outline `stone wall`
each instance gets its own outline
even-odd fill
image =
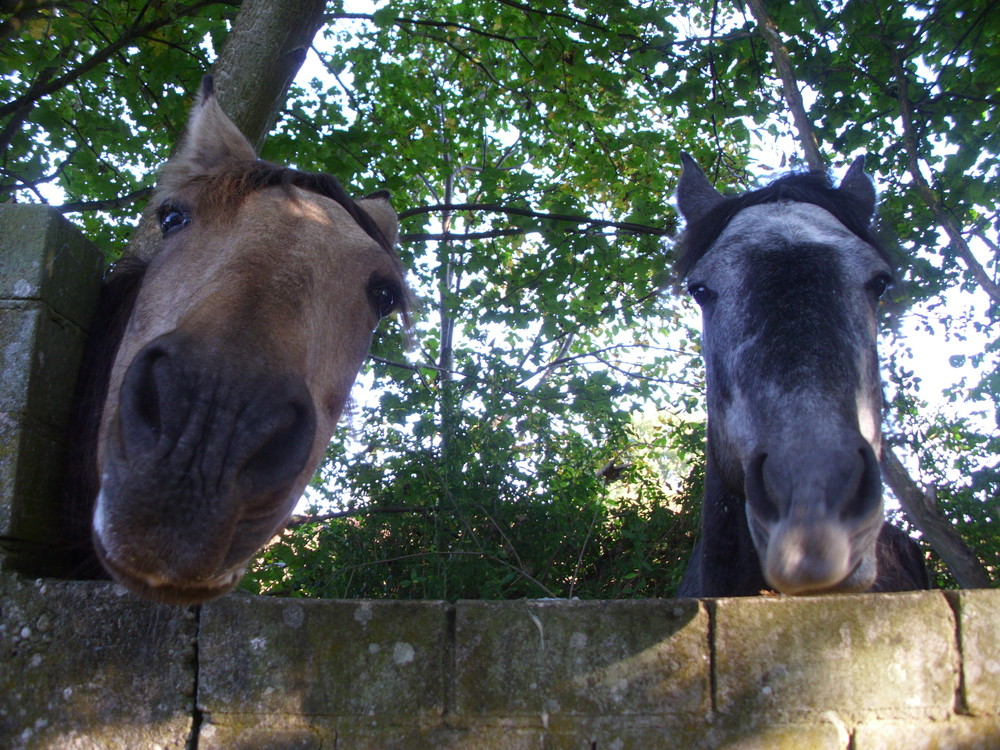
[[[0,583],[4,609],[0,623],[0,746],[7,748],[326,748],[370,750],[487,749],[761,748],[875,750],[1000,748],[1000,592],[990,590],[879,595],[711,600],[428,602],[283,600],[235,594],[194,609],[142,603],[113,584],[30,580],[9,576]]]
[[[96,308],[104,262],[99,250],[53,208],[37,205],[0,205],[0,536],[19,540],[19,547],[10,549],[5,564],[39,574],[56,572],[66,565],[59,545],[52,539],[64,521],[59,501],[67,431],[75,381],[90,321]]]
[[[0,748],[218,748],[419,750],[423,748],[615,750],[629,748],[813,748],[837,750],[1000,748],[1000,591],[926,592],[909,594],[715,600],[428,602],[282,600],[234,594],[194,609],[141,602],[114,584],[28,578],[12,569],[44,568],[44,561],[6,558],[0,576]],[[0,535],[29,533],[44,543],[47,523],[58,522],[58,474],[73,374],[100,270],[99,254],[55,213],[35,206],[0,207],[0,438]],[[75,286],[78,308],[62,298]]]

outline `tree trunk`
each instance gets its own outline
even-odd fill
[[[324,22],[325,0],[295,0],[291,2],[275,2],[271,0],[244,0],[233,27],[212,69],[219,103],[221,107],[254,146],[259,151],[284,102],[291,83],[305,59],[313,38]]]
[[[937,507],[933,494],[924,492],[911,478],[890,446],[884,444],[881,464],[883,476],[908,517],[923,534],[928,543],[945,563],[958,585],[963,588],[984,588],[993,585],[986,569]]]
[[[792,65],[789,53],[781,39],[775,23],[766,10],[763,0],[748,0],[748,4],[757,22],[759,30],[771,52],[775,67],[782,81],[784,97],[790,109],[807,165],[811,170],[820,171],[827,169],[821,153],[816,135],[804,106]]]
[[[243,0],[231,30],[211,71],[215,79],[216,94],[221,107],[259,152],[284,102],[291,83],[302,64],[314,36],[324,22],[325,0],[292,0],[277,2],[270,0]],[[148,205],[125,253],[129,256],[150,257],[160,238]]]

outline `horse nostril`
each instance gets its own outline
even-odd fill
[[[166,396],[167,387],[165,381],[168,375],[164,372],[169,365],[169,355],[165,349],[155,344],[151,344],[138,354],[126,374],[121,388],[120,405],[122,425],[122,436],[125,443],[143,449],[149,449],[157,442],[163,429],[162,401]]]
[[[241,480],[257,488],[285,484],[297,476],[305,466],[312,448],[316,426],[314,409],[309,398],[298,398],[287,402],[280,407],[273,409],[269,418],[262,420],[258,431],[256,445],[238,472]]]
[[[859,450],[862,466],[853,492],[841,508],[839,516],[843,520],[860,519],[882,510],[882,491],[881,476],[878,461],[873,450],[865,441]]]
[[[745,480],[745,495],[755,515],[762,521],[769,523],[776,523],[780,517],[780,509],[768,489],[764,473],[764,467],[767,453],[761,453],[750,461],[746,471]]]

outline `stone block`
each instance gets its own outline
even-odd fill
[[[201,726],[197,744],[198,750],[257,750],[263,748],[279,748],[283,750],[320,750],[324,747],[336,747],[336,727],[317,726],[317,721],[309,722],[290,720],[287,716],[245,715],[226,714],[223,724],[216,725],[209,716]]]
[[[84,333],[39,302],[13,302],[0,300],[0,535],[16,541],[16,545],[7,545],[4,567],[30,572],[35,575],[50,575],[63,570],[64,559],[57,559],[54,552],[65,558],[70,552],[60,538],[65,513],[62,491],[66,458],[67,436],[77,371],[84,346]]]
[[[1000,714],[1000,591],[988,589],[947,592],[959,617],[959,634],[963,665],[963,679],[964,702],[966,710],[973,714]]]
[[[193,710],[195,620],[190,610],[139,601],[112,583],[29,581],[12,575],[0,575],[0,747],[62,750],[73,747],[106,749],[148,747],[184,749],[191,730]]]
[[[64,318],[54,315],[42,303],[0,301],[0,411],[16,415],[26,415],[62,431],[68,426],[76,379],[85,344],[85,333]]]
[[[11,503],[5,502],[14,497],[52,497],[59,489],[59,464],[62,457],[62,447],[58,440],[62,437],[45,426],[27,418],[20,418],[5,412],[0,412],[0,499],[0,534],[9,533],[13,508]],[[23,512],[30,509],[21,507],[19,502],[17,510]]]
[[[198,750],[256,750],[276,748],[283,750],[321,750],[326,747],[341,750],[441,750],[447,748],[466,750],[543,750],[540,735],[526,741],[523,732],[505,731],[498,737],[440,726],[426,727],[393,727],[346,717],[315,716],[303,717],[228,714],[222,717],[223,724],[214,724],[214,715],[209,722],[202,725],[197,744]]]
[[[831,720],[818,721],[811,723],[789,724],[774,721],[767,716],[751,722],[731,721],[716,725],[688,745],[661,745],[665,747],[683,747],[692,750],[714,750],[721,748],[732,750],[845,750],[851,749],[850,736],[845,725],[835,717]]]
[[[76,380],[90,322],[98,302],[104,262],[100,252],[75,227],[50,206],[2,205],[0,209],[0,535],[15,541],[4,556],[4,567],[50,575],[63,569],[64,559],[56,560],[52,553],[68,554],[59,537],[61,519],[66,515],[61,507],[65,451]]]
[[[389,725],[433,723],[445,712],[448,629],[448,604],[436,602],[294,600],[238,595],[231,595],[202,606],[199,645],[199,706],[216,726],[231,721],[224,714],[253,714],[298,717],[361,717]]]
[[[62,435],[28,417],[20,418],[0,411],[0,536],[7,539],[5,564],[16,570],[31,570],[34,575],[49,575],[64,571],[70,551],[60,540],[60,534],[67,519],[61,498],[65,452]]]
[[[1000,721],[997,717],[975,718],[956,716],[947,721],[937,722],[866,722],[855,728],[853,750],[996,750],[1000,745]]]
[[[0,299],[42,301],[57,313],[71,321],[83,330],[87,330],[98,298],[105,262],[101,253],[76,227],[53,208],[40,205],[13,204],[0,206]]]
[[[461,602],[456,605],[455,684],[455,715],[463,720],[480,717],[521,717],[522,722],[544,726],[558,717],[607,715],[661,717],[707,713],[710,709],[710,671],[707,613],[696,600],[555,601]]]
[[[662,717],[650,718],[631,716],[606,716],[593,718],[581,716],[558,717],[549,720],[544,740],[544,750],[578,750],[582,748],[683,748],[687,750],[698,750],[700,738],[704,737],[707,729],[706,716],[692,716],[689,721],[678,721],[676,716],[665,722]],[[498,743],[494,746],[499,750],[503,745]]]
[[[792,716],[829,711],[848,716],[947,716],[953,709],[959,681],[959,663],[953,614],[941,592],[914,593],[823,596],[797,599],[770,597],[717,600],[715,605],[716,707],[720,713],[736,716]]]

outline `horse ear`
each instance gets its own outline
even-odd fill
[[[380,190],[357,201],[358,205],[371,217],[389,242],[391,246],[395,246],[398,240],[399,230],[398,217],[390,202],[390,193],[385,190]]]
[[[712,209],[724,201],[724,197],[714,187],[709,181],[707,177],[692,157],[683,151],[680,155],[682,170],[676,194],[678,206],[682,215],[689,224],[700,219]]]
[[[865,157],[862,155],[855,158],[841,182],[838,189],[856,200],[865,212],[866,219],[874,216],[876,201],[876,193],[873,181],[869,175],[865,173],[864,168]]]
[[[251,144],[222,110],[216,98],[212,76],[206,75],[203,79],[198,95],[189,115],[184,136],[180,146],[161,171],[160,184],[161,189],[177,186],[190,179],[213,171],[224,163],[252,160],[257,156]]]

